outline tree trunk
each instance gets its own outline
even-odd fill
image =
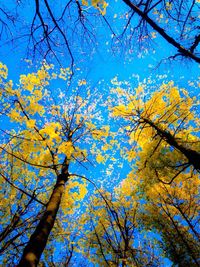
[[[62,174],[57,177],[57,181],[55,186],[54,187],[52,194],[46,206],[46,209],[42,217],[33,234],[32,234],[28,243],[24,250],[22,257],[18,265],[18,267],[36,267],[39,262],[41,256],[45,247],[50,233],[54,225],[56,217],[60,204],[63,192],[64,192],[65,184],[68,179],[68,174]]]
[[[188,160],[188,163],[192,165],[196,170],[200,171],[200,153],[196,151],[185,147],[179,144],[178,143],[173,135],[169,132],[158,127],[155,123],[148,119],[144,118],[141,118],[145,121],[144,122],[148,124],[157,131],[158,135],[165,140],[168,144],[172,146],[176,149],[180,151]]]

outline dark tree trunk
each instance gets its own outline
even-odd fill
[[[28,243],[24,250],[22,257],[18,265],[18,267],[36,267],[39,262],[41,256],[45,247],[50,233],[54,225],[56,217],[60,204],[63,192],[64,192],[65,184],[68,179],[68,174],[62,174],[57,177],[57,181],[55,186],[54,187],[52,194],[46,206],[46,208],[42,217],[33,234],[32,234]]]
[[[200,171],[200,153],[196,151],[185,147],[179,144],[178,143],[174,136],[172,134],[165,130],[163,130],[156,125],[155,123],[148,119],[144,118],[141,118],[145,121],[144,122],[148,124],[157,131],[158,135],[170,145],[179,151],[188,159],[188,163],[192,165],[196,170]]]

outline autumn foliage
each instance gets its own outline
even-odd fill
[[[1,63],[1,119],[2,123],[1,156],[2,203],[3,225],[0,236],[2,258],[6,266],[14,263],[20,266],[36,266],[41,262],[49,264],[79,264],[81,258],[99,266],[162,266],[165,258],[181,266],[199,266],[199,189],[200,151],[197,112],[200,105],[195,97],[191,97],[185,89],[179,89],[172,81],[163,83],[146,97],[148,85],[140,83],[137,88],[127,89],[128,84],[113,79],[109,97],[105,100],[103,96],[96,97],[97,89],[88,87],[86,79],[80,79],[74,84],[64,89],[71,78],[70,69],[54,70],[54,66],[44,63],[36,72],[21,76],[18,84],[8,79],[8,68]],[[129,165],[127,176],[117,182],[118,172],[124,168]],[[103,182],[108,189],[97,186],[102,178],[101,168],[105,168],[106,177]],[[61,259],[54,255],[59,250],[59,246],[63,246]],[[50,89],[57,86],[56,94]],[[118,164],[123,159],[126,163]]]

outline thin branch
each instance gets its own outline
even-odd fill
[[[184,47],[168,34],[167,35],[166,31],[162,28],[150,18],[147,14],[142,11],[134,4],[129,0],[121,0],[127,5],[134,11],[143,19],[156,31],[169,43],[173,45],[174,47],[178,49],[178,53],[179,52],[184,56],[192,59],[198,63],[200,63],[200,57],[197,56],[192,53],[192,51],[188,50]]]
[[[3,178],[7,182],[16,189],[23,193],[40,204],[43,204],[41,205],[45,206],[47,205],[43,202],[39,200],[35,197],[35,191],[31,196],[31,194],[20,188],[10,181],[6,176],[1,173],[0,174]]]

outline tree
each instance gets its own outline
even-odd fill
[[[79,173],[71,173],[69,169],[73,170],[73,165],[77,165],[84,166],[96,161],[100,162],[104,159],[97,145],[100,139],[103,141],[108,135],[109,128],[105,126],[98,130],[93,121],[98,122],[93,113],[97,103],[97,98],[94,100],[89,91],[85,89],[86,80],[79,80],[77,87],[70,92],[69,90],[66,95],[61,91],[59,95],[52,97],[46,87],[56,79],[60,79],[61,86],[71,74],[68,69],[62,69],[59,74],[54,73],[51,66],[44,65],[37,72],[26,75],[21,75],[20,80],[20,85],[14,90],[12,81],[6,81],[7,75],[7,69],[5,65],[1,64],[1,83],[3,91],[1,97],[3,109],[1,113],[3,118],[10,118],[9,122],[11,130],[8,128],[4,130],[4,141],[0,146],[2,154],[1,166],[2,172],[1,176],[5,178],[5,183],[12,179],[12,183],[16,185],[14,189],[24,191],[24,186],[31,189],[25,191],[34,192],[38,187],[41,190],[37,197],[37,204],[45,203],[39,222],[31,236],[24,250],[19,266],[36,266],[47,243],[48,237],[51,232],[54,225],[63,194],[67,189],[67,193],[64,200],[67,204],[64,210],[72,210],[73,203],[84,197],[86,190],[84,182],[77,182],[75,178]],[[26,197],[34,196],[34,193],[27,193]],[[89,107],[89,100],[90,96],[93,104]],[[74,189],[80,193],[69,193]],[[12,128],[13,123],[16,130],[15,132]],[[82,92],[79,96],[80,87]],[[12,197],[10,204],[13,204]],[[90,145],[91,150],[88,150]]]
[[[165,183],[172,183],[175,178],[181,173],[185,171],[190,167],[195,171],[199,172],[200,166],[199,164],[200,160],[198,130],[199,121],[195,111],[198,105],[195,100],[197,98],[191,98],[188,94],[186,90],[179,90],[174,85],[172,81],[167,84],[161,85],[160,90],[155,91],[150,99],[142,99],[141,95],[146,95],[142,85],[135,89],[135,95],[130,95],[125,93],[125,102],[113,108],[113,116],[119,116],[124,118],[126,129],[129,136],[129,142],[133,145],[128,158],[133,161],[137,155],[140,159],[138,169],[144,174],[147,170],[148,174],[152,173],[152,180],[157,179]],[[118,89],[119,94],[123,94],[124,90]],[[167,180],[165,179],[167,173]]]
[[[177,49],[177,53],[173,57],[181,56],[192,59],[198,63],[200,63],[200,59],[198,49],[199,44],[200,40],[199,27],[199,19],[197,15],[199,8],[199,0],[190,2],[186,1],[151,1],[147,0],[143,1],[138,1],[122,0],[132,11],[128,21],[128,26],[133,18],[134,14],[136,14],[140,17],[136,27],[132,31],[136,30],[138,28],[144,28],[139,32],[141,33],[140,37],[148,36],[152,34],[154,39],[155,34],[159,34],[161,36],[170,44],[176,49]],[[154,33],[148,32],[147,25],[155,31]],[[176,32],[174,36],[174,28]]]
[[[138,223],[138,208],[139,204],[135,197],[135,201],[128,196],[121,194],[118,188],[118,192],[112,193],[99,191],[96,196],[93,196],[89,207],[87,213],[83,214],[80,223],[83,223],[83,231],[85,233],[79,242],[82,253],[86,255],[93,264],[100,266],[157,266],[160,264],[159,257],[154,254],[155,244],[151,243],[140,231]],[[87,220],[90,226],[85,229],[86,223]]]
[[[18,243],[19,238],[22,239],[34,228],[41,214],[37,214],[33,217],[28,214],[28,210],[31,208],[34,196],[29,199],[28,203],[23,203],[24,196],[22,194],[16,199],[19,204],[15,203],[16,206],[12,205],[11,204],[16,196],[17,198],[17,192],[13,194],[15,195],[11,195],[11,201],[6,201],[5,198],[1,200],[4,204],[2,207],[3,221],[4,219],[3,225],[6,225],[4,229],[0,232],[0,241],[1,245],[0,254],[6,253],[10,255],[9,260],[10,264],[14,264],[14,260],[16,256],[18,248],[19,242]],[[9,262],[4,262],[5,264]]]
[[[160,250],[175,264],[183,265],[199,266],[199,231],[197,227],[199,220],[198,194],[199,186],[199,123],[197,115],[199,102],[183,89],[178,89],[172,82],[164,83],[158,88],[158,80],[148,96],[148,88],[151,80],[132,89],[128,82],[119,82],[116,77],[112,81],[112,87],[107,98],[102,93],[102,83],[99,89],[90,88],[86,80],[81,78],[73,79],[69,68],[55,71],[53,66],[45,63],[35,72],[20,76],[20,81],[18,85],[7,79],[8,71],[5,65],[0,64],[1,104],[0,114],[2,138],[0,146],[1,152],[1,178],[3,182],[1,199],[6,199],[3,208],[2,248],[8,255],[2,255],[4,264],[27,266],[79,263],[81,258],[85,265],[89,261],[95,264],[115,266],[145,265],[158,266],[163,260]],[[91,176],[95,177],[100,189],[90,180]],[[91,200],[84,198],[89,187]],[[101,198],[94,193],[92,186],[96,188]],[[64,250],[57,253],[60,244]],[[51,88],[59,88],[55,94]],[[128,174],[127,178],[122,181],[120,175],[124,177]],[[150,254],[147,247],[152,247]],[[155,242],[161,244],[159,249]],[[102,190],[104,185],[108,191]]]
[[[161,182],[156,183],[150,188],[145,191],[148,202],[144,207],[141,218],[143,223],[149,229],[155,228],[156,230],[162,237],[160,245],[166,256],[170,258],[173,263],[179,266],[200,266],[199,257],[199,250],[200,236],[198,231],[199,215],[198,193],[199,183],[199,178],[197,174],[190,178],[188,174],[183,174],[171,185],[166,185]]]
[[[73,75],[75,59],[79,58],[79,54],[82,54],[84,46],[92,46],[95,41],[94,27],[95,29],[95,19],[93,22],[93,13],[87,12],[87,1],[80,1],[72,0],[65,2],[54,3],[47,0],[44,1],[36,0],[31,3],[31,13],[29,18],[27,18],[27,10],[30,10],[30,3],[23,1],[17,3],[14,1],[8,4],[2,3],[0,11],[1,18],[0,23],[1,29],[0,36],[5,43],[12,42],[23,42],[25,45],[25,50],[27,47],[27,56],[32,58],[37,57],[48,60],[52,57],[56,60],[59,65],[63,65],[62,57],[67,55],[70,58],[64,64],[65,66],[69,64]],[[106,5],[105,1],[99,0],[101,1],[92,1],[91,5],[94,9],[94,13],[97,12],[103,14],[105,13]]]
[[[132,147],[128,153],[128,159],[134,162],[133,169],[128,176],[124,186],[129,187],[128,194],[131,195],[131,186],[133,187],[132,192],[137,191],[144,203],[141,215],[142,224],[148,229],[155,229],[162,239],[159,241],[166,256],[170,258],[173,263],[182,266],[199,266],[199,253],[198,249],[200,240],[198,225],[199,221],[199,201],[198,197],[199,187],[199,163],[200,161],[198,128],[199,122],[196,112],[198,109],[198,103],[195,97],[191,98],[185,90],[180,90],[171,82],[167,84],[163,83],[160,89],[153,92],[151,98],[143,98],[144,84],[134,90],[135,94],[124,93],[123,86],[117,88],[117,93],[121,95],[120,104],[112,108],[113,116],[119,116],[125,120],[123,126],[128,134],[130,143]]]
[[[172,58],[180,56],[194,60],[194,62],[200,63],[199,50],[200,35],[199,32],[199,0],[189,1],[166,1],[162,0],[156,1],[144,0],[140,1],[120,0],[114,2],[101,0],[87,1],[70,0],[66,3],[62,1],[58,2],[56,6],[50,1],[46,0],[43,2],[39,0],[35,0],[32,4],[31,17],[23,19],[24,13],[30,5],[26,6],[26,2],[18,2],[17,7],[15,1],[9,6],[2,2],[1,15],[1,36],[6,37],[5,42],[11,40],[22,39],[28,46],[30,54],[39,55],[43,58],[47,59],[53,55],[61,65],[63,53],[68,55],[69,59],[67,63],[71,62],[72,71],[80,53],[87,52],[87,47],[84,51],[84,45],[94,47],[97,42],[101,45],[101,41],[98,37],[98,25],[103,25],[106,31],[109,29],[108,36],[108,41],[110,33],[115,37],[117,43],[122,44],[121,38],[126,36],[125,51],[129,47],[134,50],[136,43],[129,41],[134,38],[138,43],[144,43],[147,41],[156,39],[158,34],[161,37],[176,49]],[[27,21],[24,28],[24,21]]]
[[[133,172],[123,181],[122,188],[122,194],[126,196],[132,195],[134,201],[134,194],[138,195],[141,200],[141,204],[137,216],[139,226],[142,225],[143,230],[145,229],[151,232],[151,234],[156,232],[157,234],[153,236],[154,242],[158,243],[165,257],[169,258],[174,265],[183,266],[199,266],[199,244],[200,240],[199,229],[199,182],[199,176],[189,173],[180,174],[171,184],[163,184],[163,182],[154,180],[155,181],[144,179],[138,174]],[[166,173],[167,178],[168,173]]]

